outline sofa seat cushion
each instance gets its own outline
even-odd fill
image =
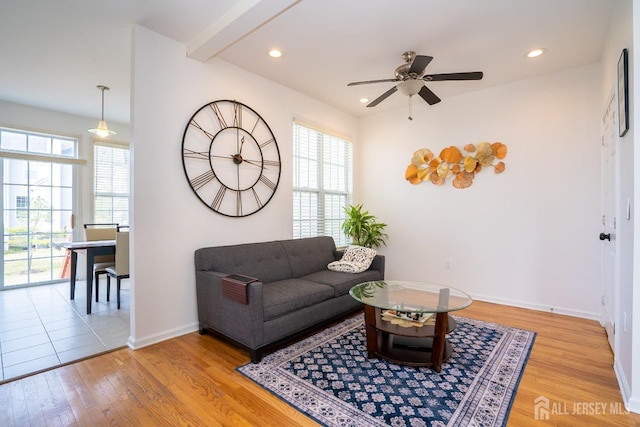
[[[343,272],[333,271],[327,269],[304,276],[302,279],[323,284],[332,287],[335,294],[332,296],[338,297],[348,293],[351,288],[357,284],[369,281],[383,280],[379,271],[375,270],[368,270],[361,273],[347,273]]]
[[[322,302],[333,297],[335,293],[333,288],[325,284],[318,283],[307,280],[294,278],[273,282],[263,284],[263,303],[264,317],[265,321],[273,319],[294,311]]]

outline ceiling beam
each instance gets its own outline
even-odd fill
[[[259,28],[298,3],[303,0],[241,0],[235,6],[219,19],[198,35],[187,44],[187,56],[198,61],[205,62],[214,57],[225,49]]]

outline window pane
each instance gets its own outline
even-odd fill
[[[52,143],[52,154],[57,155],[75,157],[75,147],[76,145],[74,140],[66,139],[53,138]]]
[[[28,151],[32,153],[38,153],[49,154],[52,152],[51,147],[51,138],[39,135],[29,135],[28,142]]]
[[[0,147],[4,149],[18,151],[26,151],[27,141],[27,135],[23,133],[19,133],[6,130],[2,130],[0,133],[0,137],[1,143]]]
[[[29,166],[27,160],[13,159],[4,159],[5,164],[4,173],[4,182],[7,184],[28,184],[28,176]]]
[[[99,223],[107,222],[111,223],[128,224],[129,188],[129,149],[96,143],[94,147],[94,222]]]

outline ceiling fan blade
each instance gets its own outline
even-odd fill
[[[433,57],[422,55],[416,55],[407,73],[412,74],[421,75],[424,71],[426,67],[431,61]]]
[[[382,101],[397,91],[397,87],[395,86],[394,86],[366,106],[369,107],[373,107],[377,105]]]
[[[460,72],[458,73],[451,73],[433,74],[422,76],[423,80],[428,81],[438,81],[461,80],[479,80],[483,78],[483,72]]]
[[[420,90],[418,94],[430,105],[436,104],[437,103],[441,101],[441,100],[438,96],[425,86],[423,86]]]
[[[395,78],[393,79],[385,79],[377,80],[361,81],[348,83],[347,87],[348,86],[351,86],[358,85],[376,83],[391,82],[395,82],[399,80]]]

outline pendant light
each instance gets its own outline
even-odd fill
[[[106,122],[104,120],[104,91],[110,88],[103,85],[98,85],[97,87],[102,93],[102,110],[101,119],[97,127],[93,129],[89,129],[89,132],[97,135],[102,138],[108,137],[109,135],[113,135],[117,134],[113,131],[108,129]]]

